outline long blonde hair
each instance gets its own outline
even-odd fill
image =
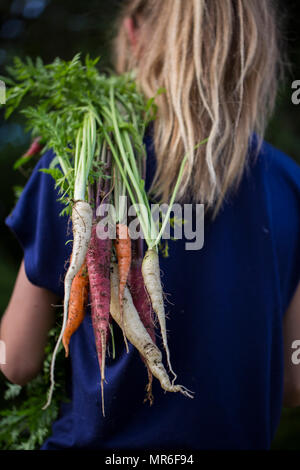
[[[178,199],[189,199],[204,203],[216,213],[229,190],[238,186],[247,162],[247,151],[252,133],[256,132],[259,138],[258,149],[263,138],[267,121],[273,109],[277,92],[279,74],[281,70],[280,49],[276,9],[272,0],[127,0],[120,17],[114,50],[116,71],[120,73],[136,69],[138,85],[147,97],[152,97],[160,87],[166,88],[166,92],[157,98],[158,115],[154,125],[154,143],[157,162],[157,169],[152,188],[159,199],[167,201],[174,186],[183,156],[188,153],[189,157]],[[133,53],[123,20],[126,16],[139,20],[137,51]],[[208,143],[195,150],[195,144],[208,137]]]

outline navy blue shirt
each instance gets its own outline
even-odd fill
[[[52,435],[43,445],[42,449],[60,449],[64,448],[85,449],[268,449],[278,425],[282,406],[283,384],[283,349],[282,326],[283,316],[299,281],[300,261],[300,167],[287,156],[265,142],[256,160],[251,145],[249,149],[249,166],[237,191],[229,197],[215,220],[206,217],[204,247],[198,251],[185,251],[186,240],[170,242],[170,257],[160,259],[163,286],[170,302],[166,303],[168,315],[167,325],[172,366],[178,375],[177,383],[184,385],[195,392],[194,400],[179,394],[165,393],[155,378],[153,383],[154,405],[143,404],[147,379],[146,369],[134,347],[130,346],[127,354],[118,326],[114,327],[116,338],[116,358],[107,357],[105,393],[106,418],[101,411],[100,378],[90,312],[70,342],[70,374],[71,402],[62,405],[59,419],[54,423]],[[72,237],[66,217],[58,217],[62,207],[58,201],[52,177],[37,171],[49,165],[53,155],[50,150],[41,158],[12,214],[5,221],[14,232],[24,249],[26,274],[33,284],[46,288],[63,297],[63,280],[65,272],[65,262],[69,258],[71,246],[65,242]],[[152,179],[154,155],[148,138],[147,183]]]

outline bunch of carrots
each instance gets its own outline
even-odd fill
[[[113,320],[122,328],[126,348],[128,340],[138,351],[148,370],[147,397],[152,405],[153,397],[151,388],[153,376],[157,378],[164,390],[181,393],[192,398],[192,392],[180,385],[174,383],[177,377],[172,368],[167,340],[164,301],[160,277],[158,246],[169,218],[171,209],[187,163],[187,155],[183,158],[177,181],[163,223],[158,227],[153,219],[147,194],[144,187],[146,155],[143,140],[146,127],[156,116],[155,97],[147,101],[137,89],[133,74],[103,76],[96,69],[97,60],[86,59],[83,64],[78,54],[70,63],[57,58],[52,64],[44,65],[39,58],[35,65],[30,59],[23,63],[18,59],[9,71],[12,76],[7,98],[8,116],[18,107],[26,94],[35,98],[35,106],[22,109],[34,138],[41,136],[46,147],[54,150],[55,156],[49,168],[43,170],[53,176],[65,207],[63,214],[69,214],[72,218],[73,242],[71,259],[64,281],[64,307],[62,327],[52,358],[51,369],[51,385],[45,407],[50,404],[55,385],[54,374],[56,356],[62,342],[68,357],[70,340],[83,321],[89,297],[101,382],[102,410],[104,416],[105,361],[111,324]],[[121,201],[127,196],[135,210],[147,247],[145,256],[143,252],[143,239],[131,240],[127,219],[127,209]],[[115,202],[115,239],[111,238],[98,209],[108,202]],[[169,369],[173,376],[172,382],[162,361],[162,354],[156,343],[155,326],[158,322]],[[56,79],[57,89],[53,90],[52,81]]]

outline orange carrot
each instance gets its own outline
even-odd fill
[[[131,263],[131,241],[127,225],[120,223],[116,225],[116,235],[115,246],[118,263],[119,279],[119,297],[120,311],[123,319],[123,304],[124,292],[128,277],[130,269]],[[128,352],[128,348],[126,336],[124,334],[124,338],[127,350]]]
[[[116,240],[115,245],[117,258],[118,262],[119,278],[119,295],[120,307],[122,311],[124,292],[131,264],[131,241],[127,225],[118,223],[116,227]]]
[[[71,288],[70,298],[69,303],[69,307],[68,318],[62,341],[65,349],[65,354],[67,358],[69,354],[69,345],[70,339],[74,332],[78,329],[84,318],[85,314],[85,308],[87,303],[89,282],[87,270],[86,262],[84,262],[79,271],[73,280]]]

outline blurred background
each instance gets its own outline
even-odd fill
[[[33,58],[40,56],[46,63],[58,56],[69,61],[77,52],[88,53],[93,57],[101,56],[102,68],[110,64],[110,42],[114,32],[113,27],[115,16],[118,12],[120,0],[90,0],[86,2],[79,0],[0,0],[0,74],[5,75],[5,67],[11,63],[14,56],[29,56]],[[26,177],[21,173],[12,169],[13,162],[26,151],[31,139],[24,130],[22,119],[14,117],[7,122],[4,121],[3,112],[0,107],[0,222],[1,226],[0,259],[0,317],[6,308],[22,256],[22,252],[16,240],[4,224],[4,220],[15,204],[14,187],[23,186]],[[300,0],[281,0],[280,6],[284,27],[284,36],[288,50],[288,57],[291,67],[285,83],[280,90],[276,110],[268,128],[266,139],[275,146],[300,163],[300,106],[293,105],[291,99],[292,92],[291,85],[294,80],[300,80]],[[300,409],[283,410],[281,422],[273,445],[273,449],[300,449]],[[3,402],[4,379],[0,376],[0,410]]]

